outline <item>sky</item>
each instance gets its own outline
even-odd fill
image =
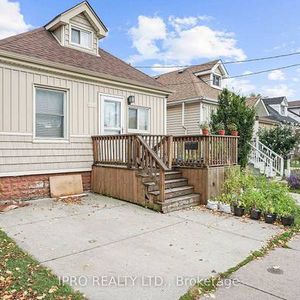
[[[100,41],[100,47],[135,66],[153,66],[141,70],[152,76],[172,70],[156,67],[199,64],[216,59],[220,59],[224,62],[279,55],[300,51],[300,20],[299,16],[300,0],[150,0],[124,0],[120,1],[108,0],[89,0],[91,4],[110,32],[107,37]],[[265,96],[285,96],[290,100],[300,100],[300,55],[295,55],[290,57],[245,63],[226,64],[229,76],[233,76],[295,64],[299,66],[288,69],[261,74],[225,80],[226,85],[244,96],[253,93]],[[49,1],[35,0],[0,0],[0,39],[12,35],[45,25],[50,20],[56,15],[80,2],[71,0],[53,0]]]

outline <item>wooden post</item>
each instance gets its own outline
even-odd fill
[[[160,201],[163,203],[165,200],[165,174],[164,170],[160,169],[160,180],[159,184],[160,192]]]
[[[173,136],[169,136],[168,138],[168,142],[167,147],[168,147],[168,151],[167,156],[168,154],[168,168],[171,169],[172,169],[173,155]]]

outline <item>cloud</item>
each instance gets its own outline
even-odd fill
[[[138,16],[138,27],[133,27],[128,31],[131,37],[133,42],[133,46],[139,53],[143,55],[144,60],[150,59],[159,54],[160,50],[156,43],[159,40],[163,40],[166,38],[167,32],[166,26],[164,22],[161,18],[157,17],[150,18],[143,16]]]
[[[229,33],[224,31],[218,31],[199,23],[210,17],[205,16],[178,18],[171,15],[166,23],[161,17],[155,17],[139,16],[137,26],[130,29],[129,34],[132,40],[133,46],[138,52],[129,58],[129,62],[135,63],[147,60],[155,60],[160,63],[167,64],[189,64],[193,61],[198,60],[202,58],[211,59],[222,57],[240,60],[247,58],[244,51],[237,47],[235,38],[233,33]]]
[[[24,19],[23,15],[21,14],[19,2],[11,2],[7,0],[0,0],[0,39],[6,38],[6,37],[17,34],[27,31],[31,28],[31,25],[27,24]]]
[[[287,85],[285,84],[280,84],[273,87],[264,87],[262,88],[263,92],[264,95],[272,97],[279,96],[285,96],[287,97],[296,95],[295,94],[295,90],[294,90]]]
[[[268,75],[268,79],[271,80],[276,81],[281,80],[285,80],[285,74],[280,70],[275,70],[271,72]]]
[[[239,94],[245,95],[249,95],[251,92],[255,92],[257,88],[256,87],[250,80],[246,79],[228,78],[230,79],[225,79],[225,87]]]

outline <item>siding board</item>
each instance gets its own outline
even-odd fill
[[[51,172],[59,170],[65,171],[79,169],[91,169],[93,160],[92,155],[92,144],[90,136],[99,133],[99,122],[101,114],[99,107],[99,93],[124,96],[124,124],[125,134],[127,131],[127,96],[135,95],[136,105],[150,107],[151,111],[151,121],[150,126],[151,134],[164,134],[164,97],[137,92],[132,89],[128,90],[100,84],[90,81],[84,81],[67,76],[54,75],[40,71],[35,71],[23,67],[11,66],[0,62],[0,114],[1,118],[0,123],[0,177],[16,173],[26,175],[36,172]],[[67,142],[37,142],[33,140],[33,121],[34,85],[44,84],[50,87],[65,88],[68,92],[69,112],[67,118],[70,135]]]

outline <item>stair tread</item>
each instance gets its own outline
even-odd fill
[[[180,171],[165,171],[165,175],[173,175],[182,174],[182,172]],[[140,174],[140,176],[144,177],[148,177],[150,175],[144,174]],[[159,172],[157,172],[156,175],[159,175]]]
[[[157,203],[160,204],[169,204],[180,201],[185,200],[192,197],[196,197],[196,196],[200,197],[200,196],[200,194],[196,193],[190,193],[192,194],[182,195],[184,196],[179,196],[167,199],[163,202],[158,201]],[[199,197],[199,202],[200,200],[200,199]]]
[[[194,187],[190,185],[186,185],[186,186],[177,187],[173,188],[169,188],[165,189],[165,194],[170,193],[186,190],[193,188],[191,189],[195,188]],[[159,195],[160,193],[160,191],[153,191],[148,193],[155,195]]]
[[[177,179],[169,179],[165,180],[165,184],[172,183],[187,181],[187,179],[185,178],[181,178]],[[143,183],[146,185],[150,185],[148,186],[152,185],[155,185],[156,183],[152,181],[152,182]]]

